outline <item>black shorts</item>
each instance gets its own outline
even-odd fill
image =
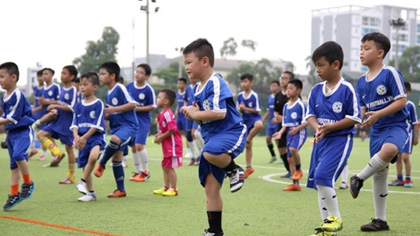
[[[287,144],[287,132],[284,132],[279,140],[277,140],[277,147],[280,148],[286,148]]]

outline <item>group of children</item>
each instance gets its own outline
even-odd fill
[[[313,86],[309,96],[307,109],[300,98],[303,83],[288,73],[283,73],[280,82],[272,82],[270,86],[272,94],[269,98],[269,111],[261,119],[258,95],[251,89],[254,77],[250,74],[241,75],[241,86],[244,91],[239,94],[236,103],[228,86],[221,76],[213,72],[214,52],[212,45],[205,39],[198,39],[189,44],[183,51],[186,72],[193,86],[186,96],[186,79],[179,79],[179,94],[169,88],[159,91],[156,104],[153,90],[145,82],[152,71],[147,65],[139,65],[136,71],[136,81],[126,87],[118,83],[119,67],[115,62],[108,62],[101,65],[99,73],[89,72],[80,76],[80,92],[84,99],[73,105],[76,93],[69,82],[74,75],[70,67],[63,68],[62,79],[67,96],[48,92],[39,98],[39,102],[48,113],[35,121],[29,104],[25,97],[16,87],[19,76],[18,67],[13,63],[0,64],[0,84],[6,92],[2,99],[3,116],[0,121],[8,132],[7,140],[10,154],[12,175],[11,193],[3,210],[8,210],[32,195],[35,186],[29,174],[27,151],[31,143],[32,123],[40,125],[48,121],[52,122],[67,112],[73,113],[69,128],[72,132],[72,142],[79,151],[78,166],[84,169],[83,177],[75,187],[84,195],[79,201],[89,201],[97,199],[93,189],[91,173],[99,177],[103,174],[108,160],[112,158],[112,166],[117,187],[108,197],[126,197],[122,159],[128,145],[132,145],[136,173],[131,180],[142,182],[150,176],[147,163],[147,152],[144,147],[148,133],[139,135],[139,127],[150,126],[150,112],[157,107],[161,109],[157,117],[159,130],[154,139],[155,143],[162,144],[163,155],[162,166],[164,177],[164,186],[153,193],[168,196],[177,196],[175,168],[182,165],[182,141],[180,133],[182,122],[176,119],[170,108],[178,100],[177,118],[184,116],[196,124],[184,128],[191,149],[195,135],[190,129],[198,129],[204,142],[200,154],[193,155],[192,164],[198,163],[200,183],[205,189],[209,228],[204,231],[203,236],[223,236],[222,215],[223,203],[220,191],[225,175],[229,177],[231,193],[241,189],[245,179],[254,172],[252,165],[252,139],[260,130],[264,121],[269,120],[266,136],[267,144],[272,155],[270,162],[276,161],[271,137],[283,142],[278,145],[281,157],[293,182],[284,191],[300,190],[299,180],[304,176],[300,166],[299,150],[307,136],[306,126],[310,125],[315,132],[308,178],[307,187],[317,190],[319,207],[322,223],[314,235],[334,235],[343,228],[343,220],[340,214],[334,183],[345,168],[352,149],[356,124],[360,125],[362,129],[370,128],[370,161],[362,171],[350,179],[350,192],[353,198],[357,198],[365,180],[373,176],[373,189],[375,217],[370,223],[361,226],[361,231],[376,231],[389,230],[385,212],[388,189],[388,164],[397,160],[398,153],[411,153],[411,145],[417,143],[417,117],[409,115],[406,90],[401,74],[392,67],[383,65],[383,60],[390,49],[389,39],[381,33],[369,33],[362,38],[360,56],[362,64],[370,70],[358,80],[357,90],[340,76],[344,55],[340,45],[332,41],[324,43],[313,52],[312,59],[319,77],[324,81]],[[50,139],[63,136],[60,130],[48,124],[36,134],[44,146],[50,148],[54,156],[50,166],[57,165],[64,156]],[[105,105],[93,95],[100,82],[109,88]],[[69,175],[62,183],[73,183],[74,162],[66,145],[69,158]],[[246,148],[246,170],[236,164],[234,159]],[[105,147],[105,119],[110,120],[111,139]],[[20,194],[17,189],[21,173],[24,180]],[[46,95],[59,98],[59,103],[47,100]],[[95,168],[96,161],[103,151],[103,157]],[[406,183],[411,184],[408,167]],[[43,91],[54,87],[47,83]],[[46,76],[53,70],[44,68]],[[401,159],[407,164],[406,158],[402,154]],[[12,142],[18,138],[20,142]]]

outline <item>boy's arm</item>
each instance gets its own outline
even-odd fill
[[[6,125],[12,123],[12,121],[6,118],[1,117],[0,120],[0,125]]]
[[[307,121],[307,123],[311,126],[313,130],[317,131],[318,127],[318,122],[315,116],[311,116],[309,117],[308,117],[306,121]]]
[[[53,109],[58,109],[66,111],[74,111],[67,105],[52,104],[47,107],[47,111],[49,111]]]
[[[136,112],[147,112],[156,110],[156,107],[152,106],[147,106],[139,107],[141,106],[136,106],[135,109]]]
[[[34,113],[42,110],[42,106],[37,106],[39,107],[36,107],[32,109],[32,113]]]
[[[366,118],[362,124],[363,129],[371,127],[374,124],[381,118],[388,116],[397,112],[404,108],[407,102],[407,98],[405,97],[400,97],[388,106],[380,110],[376,111],[369,111],[364,114],[368,116],[368,118]]]
[[[195,104],[190,106],[184,107],[182,107],[181,110],[186,116],[188,118],[195,121],[208,121],[221,120],[225,118],[226,116],[226,112],[215,112],[211,110],[200,111],[197,105]]]
[[[256,110],[256,109],[244,106],[245,107],[241,107],[242,111],[245,112],[246,111],[252,113],[257,114],[260,112]]]
[[[419,124],[417,123],[418,124],[414,124],[413,127],[413,144],[416,145],[418,144],[418,138]]]
[[[286,130],[286,127],[284,126],[280,129],[281,130],[273,134],[273,138],[276,139],[280,139],[282,135]]]
[[[103,110],[105,110],[107,114],[112,114],[116,112],[125,112],[131,110],[133,110],[136,106],[136,104],[131,102],[120,106],[112,106],[108,105],[108,107]]]
[[[282,123],[283,116],[278,113],[280,112],[275,111],[274,113],[275,119],[277,123]]]
[[[303,129],[308,126],[309,123],[307,121],[303,121],[300,125],[293,128],[293,130],[295,130],[297,132]]]
[[[262,118],[263,122],[263,123],[268,119],[269,115],[269,111],[267,108],[267,110],[263,116]]]

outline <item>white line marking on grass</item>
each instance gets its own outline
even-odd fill
[[[258,177],[266,181],[279,184],[283,184],[287,185],[291,184],[290,179],[288,182],[274,179],[272,179],[272,177],[279,176],[284,174],[286,173],[277,173],[273,174],[269,174],[261,177]],[[406,191],[397,191],[389,190],[388,193],[405,194],[407,194],[420,195],[420,192]],[[372,190],[370,189],[361,189],[361,191],[372,192]],[[301,187],[306,187],[306,184],[300,184]]]

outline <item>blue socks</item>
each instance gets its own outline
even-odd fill
[[[121,161],[113,161],[112,164],[113,172],[117,187],[117,189],[122,190],[120,191],[125,191],[124,180],[125,175],[124,174],[124,170]]]
[[[119,150],[119,144],[116,143],[111,140],[108,145],[105,149],[105,151],[104,155],[100,161],[100,163],[104,166],[106,166],[107,161]]]

